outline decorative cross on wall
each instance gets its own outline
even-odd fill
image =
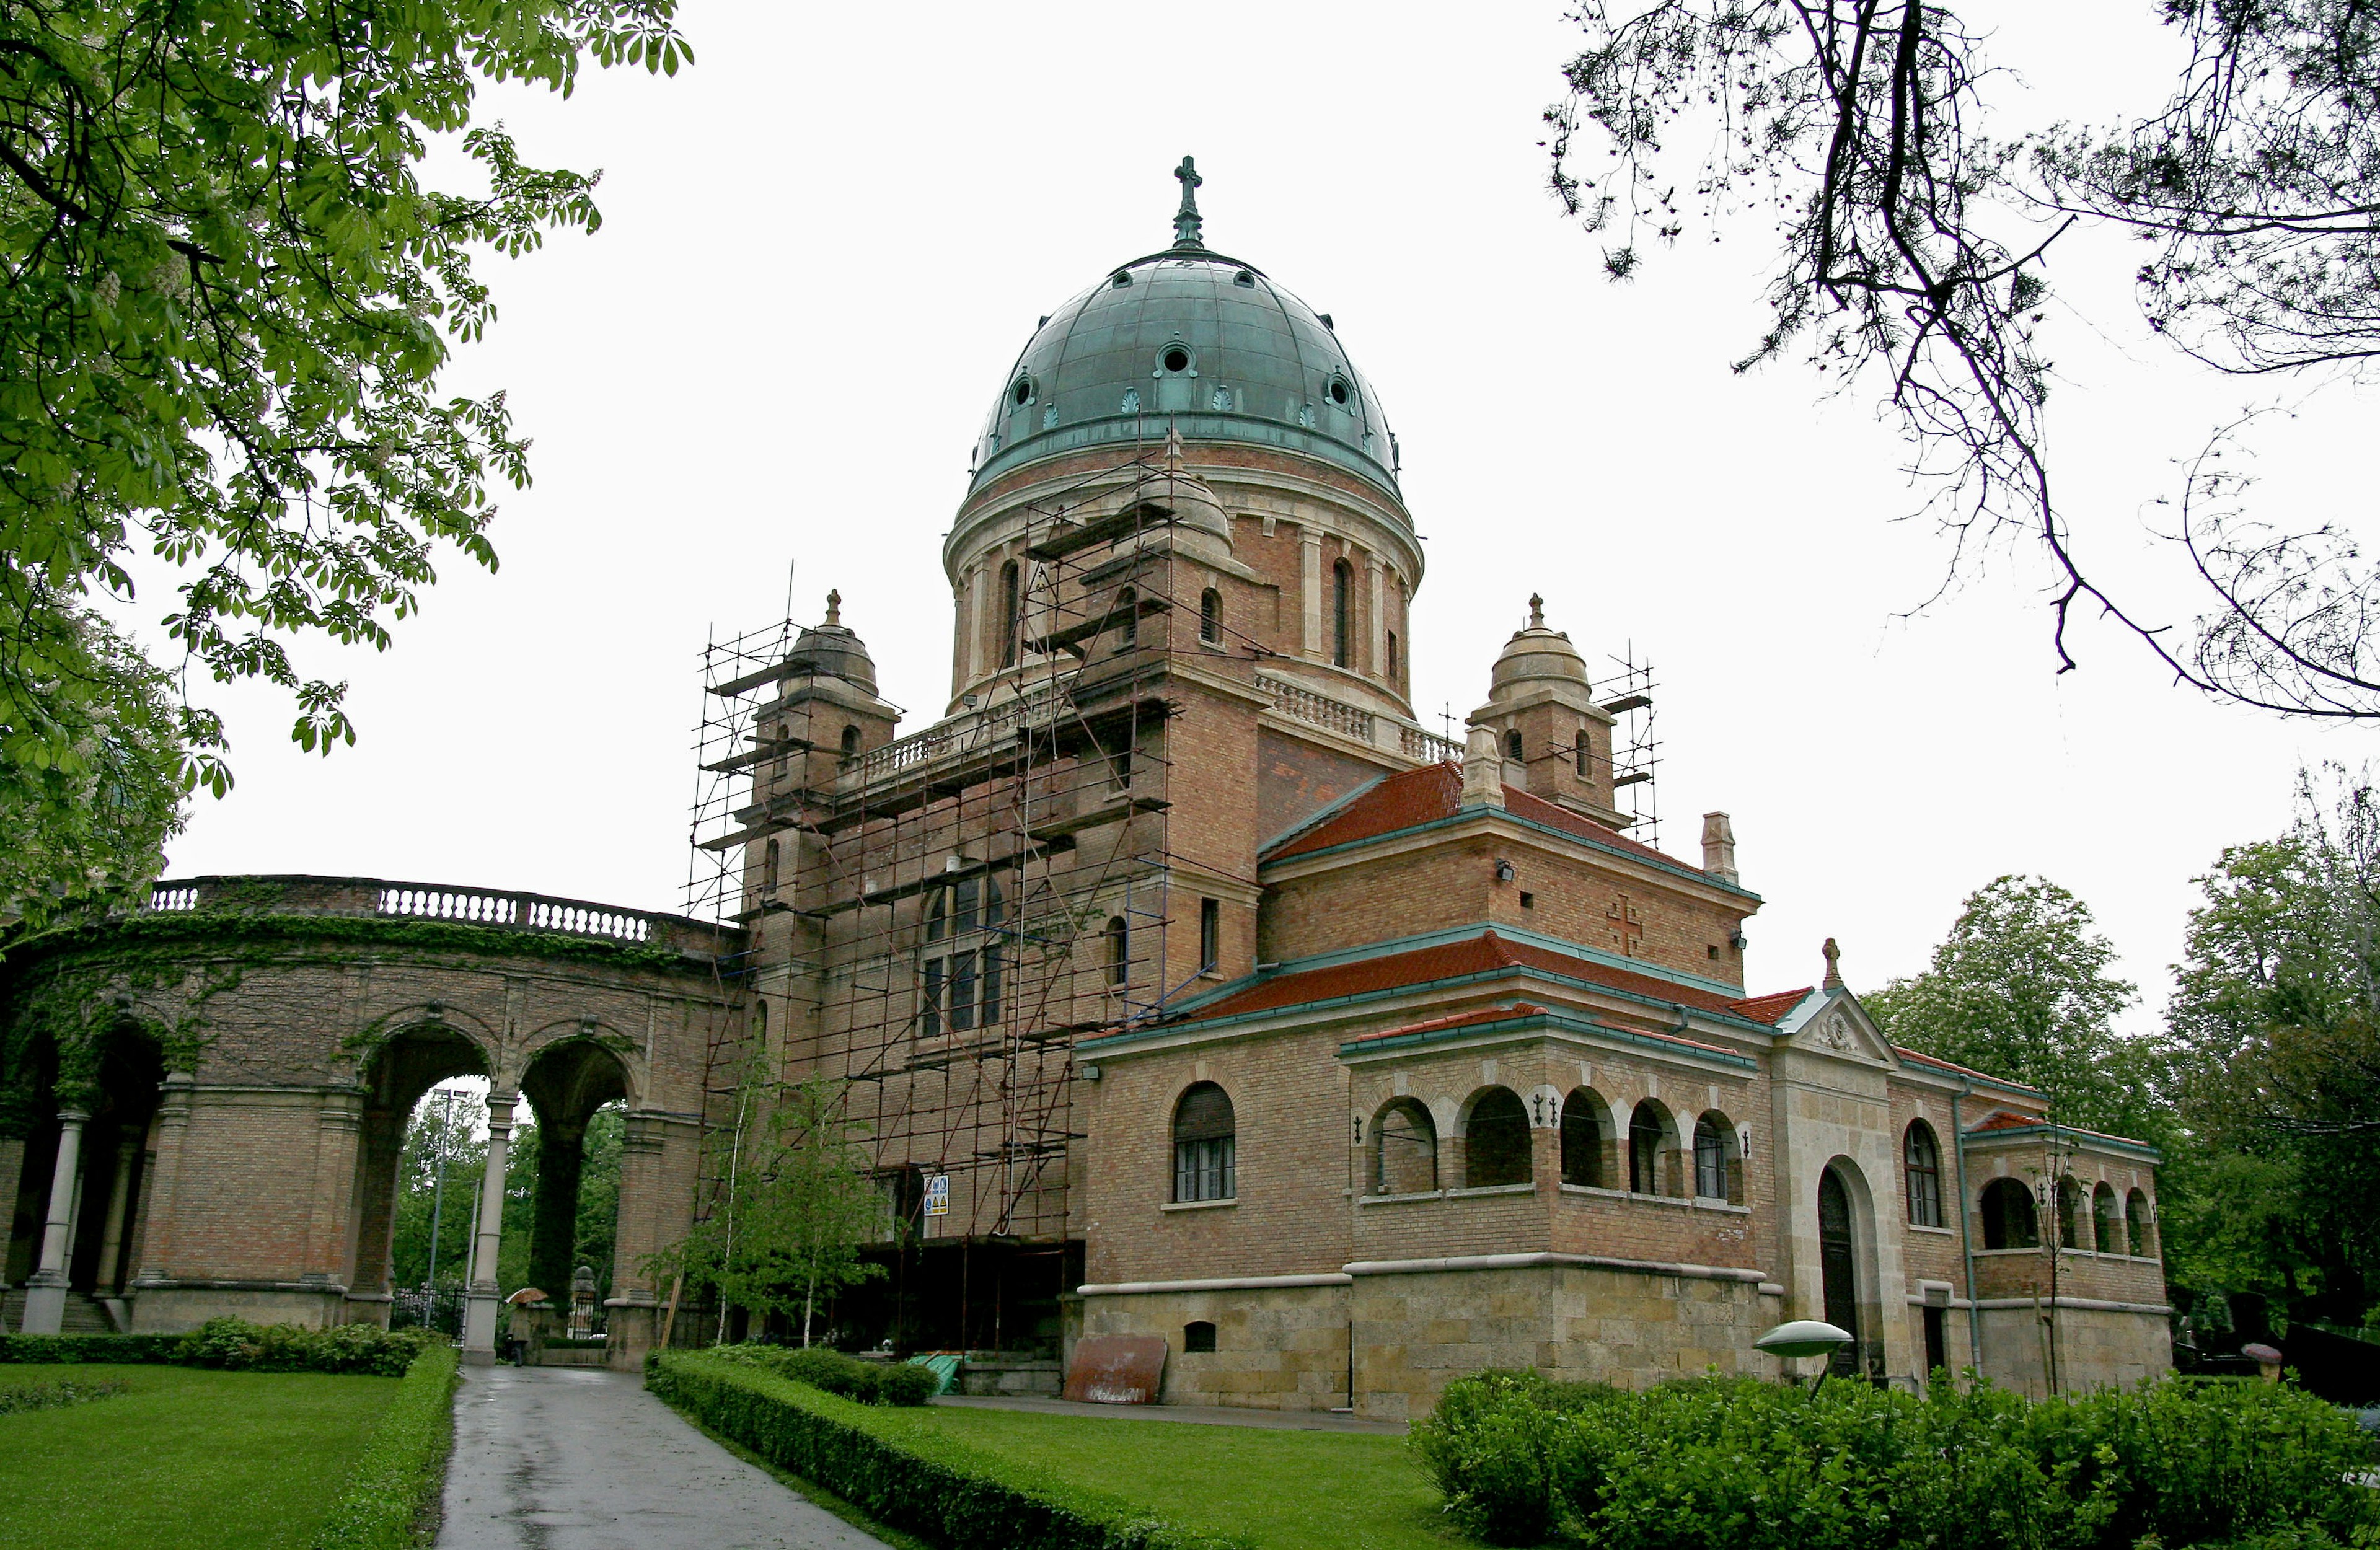
[[[1644,932],[1641,914],[1625,894],[1620,894],[1607,912],[1607,918],[1611,924],[1609,935],[1611,947],[1624,957],[1640,957]]]

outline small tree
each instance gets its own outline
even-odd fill
[[[861,1260],[859,1250],[880,1236],[885,1224],[885,1199],[869,1176],[870,1161],[860,1141],[867,1132],[844,1111],[845,1083],[815,1077],[794,1084],[750,1081],[740,1096],[738,1125],[713,1137],[726,1150],[721,1194],[710,1214],[679,1243],[641,1262],[648,1274],[678,1276],[716,1289],[722,1299],[721,1338],[727,1304],[802,1315],[803,1345],[810,1345],[818,1297],[883,1274],[882,1266]]]

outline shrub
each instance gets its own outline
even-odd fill
[[[1492,1544],[1531,1544],[1559,1533],[1610,1550],[2176,1550],[2195,1545],[2314,1550],[2380,1537],[2380,1494],[2346,1483],[2370,1454],[2345,1414],[2291,1387],[2173,1380],[2034,1404],[1983,1385],[1967,1393],[1942,1385],[1924,1398],[1843,1383],[1811,1393],[1742,1378],[1669,1383],[1639,1395],[1548,1383],[1534,1374],[1488,1373],[1450,1386],[1435,1415],[1413,1428],[1412,1444],[1463,1530]]]
[[[125,1380],[72,1379],[0,1387],[0,1415],[37,1410],[58,1408],[110,1398],[124,1392],[131,1386]]]
[[[441,1489],[453,1434],[452,1398],[458,1370],[455,1348],[443,1342],[422,1346],[407,1370],[395,1400],[383,1414],[340,1498],[332,1507],[310,1550],[411,1550],[417,1542],[415,1530],[428,1501]]]
[[[656,1394],[709,1428],[848,1501],[883,1523],[947,1546],[1001,1545],[1007,1550],[1232,1550],[1237,1542],[1205,1536],[1155,1518],[1131,1505],[1058,1482],[1014,1462],[974,1451],[926,1427],[921,1417],[900,1416],[826,1394],[778,1375],[772,1367],[795,1352],[756,1361],[750,1348],[728,1348],[713,1352],[657,1354],[648,1364],[648,1385]]]
[[[906,1407],[921,1406],[937,1394],[941,1384],[939,1375],[926,1367],[911,1362],[904,1362],[883,1369],[879,1377],[879,1392],[881,1402],[892,1405]]]
[[[227,1316],[209,1321],[182,1338],[182,1351],[173,1359],[188,1364],[224,1369],[273,1372],[309,1371],[395,1376],[404,1374],[417,1356],[437,1337],[418,1329],[388,1331],[366,1325],[345,1325],[317,1331],[292,1325],[258,1326]]]
[[[167,1363],[176,1362],[185,1338],[180,1335],[124,1335],[41,1336],[18,1334],[0,1336],[0,1363],[43,1364],[102,1363],[122,1364]]]

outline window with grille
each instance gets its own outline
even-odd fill
[[[1002,928],[1004,903],[998,879],[988,875],[963,878],[935,890],[928,901],[925,926],[926,948],[921,968],[920,1032],[928,1037],[996,1024],[1002,1016],[1004,972]]]
[[[1177,1104],[1172,1123],[1174,1170],[1173,1200],[1177,1203],[1196,1203],[1236,1198],[1235,1118],[1228,1095],[1216,1084],[1201,1081],[1186,1090]]]
[[[1222,636],[1222,599],[1218,589],[1208,588],[1201,595],[1199,637],[1204,644],[1220,645]]]

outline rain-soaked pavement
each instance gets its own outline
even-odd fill
[[[455,1452],[444,1489],[439,1550],[885,1550],[883,1542],[861,1532],[722,1448],[643,1389],[638,1377],[602,1370],[501,1366],[469,1369],[456,1399]]]

